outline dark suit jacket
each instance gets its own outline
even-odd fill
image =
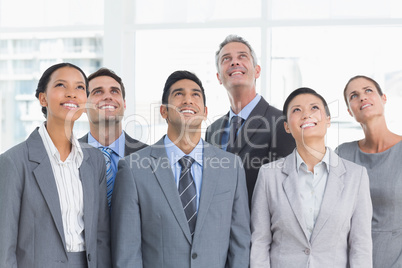
[[[9,150],[0,156],[0,268],[35,268],[39,267],[64,268],[71,267],[67,255],[65,239],[58,192],[50,161],[38,130],[35,130],[25,141]],[[82,184],[84,203],[85,244],[89,268],[103,267],[107,268],[111,267],[109,216],[106,197],[106,173],[103,156],[98,149],[86,148],[81,143],[84,158],[79,170],[79,174]]]
[[[295,147],[295,142],[292,136],[284,131],[284,119],[281,111],[270,105],[266,102],[264,98],[261,99],[253,110],[245,122],[238,135],[233,151],[235,154],[239,155],[242,160],[245,169],[249,199],[250,204],[259,169],[263,164],[274,161],[278,159],[286,156],[292,152]],[[229,113],[217,120],[208,127],[206,133],[205,140],[221,149],[221,138],[225,128],[228,123]]]
[[[247,194],[244,171],[237,156],[223,151],[207,143],[204,143],[203,165],[203,174],[199,205],[194,236],[192,238],[173,174],[162,138],[155,144],[120,160],[112,202],[113,206],[111,210],[112,248],[113,267],[118,268],[136,267],[153,268],[160,267],[191,268],[247,268],[249,264],[250,232],[250,218],[247,200]]]
[[[125,153],[124,155],[126,156],[132,153],[144,148],[148,146],[148,145],[141,142],[137,140],[132,138],[125,132]],[[88,134],[85,135],[78,140],[81,142],[89,143],[88,142]]]

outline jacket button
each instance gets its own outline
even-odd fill
[[[88,254],[88,261],[91,261],[91,254]]]
[[[192,254],[192,259],[195,259],[199,256],[195,253]]]
[[[310,249],[306,248],[304,251],[304,252],[306,255],[310,255]]]

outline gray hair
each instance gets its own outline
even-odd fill
[[[251,46],[248,41],[247,41],[243,38],[237,35],[235,35],[231,34],[233,35],[228,35],[224,40],[219,46],[219,48],[215,55],[215,61],[217,70],[219,71],[219,54],[224,46],[228,44],[228,43],[237,42],[241,43],[245,45],[249,48],[253,61],[253,66],[255,67],[257,64],[257,58],[255,52]]]

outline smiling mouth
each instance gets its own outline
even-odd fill
[[[100,110],[104,110],[109,109],[113,110],[117,108],[116,107],[111,105],[106,105],[99,107]]]
[[[302,125],[301,126],[302,129],[313,127],[316,126],[316,123],[306,123]]]
[[[243,75],[244,73],[240,71],[237,71],[232,73],[231,72],[230,76],[237,75]]]
[[[69,108],[74,108],[72,109],[78,108],[78,105],[77,104],[69,103],[63,103],[62,106]]]
[[[180,113],[186,113],[195,114],[195,112],[191,110],[181,110]]]
[[[368,107],[372,106],[372,104],[366,104],[364,105],[359,109],[362,110]]]

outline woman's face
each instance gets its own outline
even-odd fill
[[[380,96],[374,84],[370,81],[364,78],[357,78],[349,83],[345,92],[346,97],[348,104],[348,111],[351,116],[355,118],[358,123],[364,123],[366,120],[376,116],[383,116],[384,112],[384,106],[386,102],[386,97],[384,93],[382,96]]]
[[[73,122],[78,119],[85,110],[85,106],[87,98],[85,81],[84,77],[79,70],[69,66],[60,68],[53,72],[46,87],[46,91],[39,94],[40,105],[47,108],[47,122],[59,121],[62,122],[66,121]]]
[[[326,115],[326,113],[324,105],[320,98],[311,94],[305,93],[307,94],[301,94],[295,97],[289,104],[287,112],[287,122],[284,123],[286,132],[291,133],[297,144],[302,144],[306,142],[324,141],[327,129],[330,125],[330,117]]]

